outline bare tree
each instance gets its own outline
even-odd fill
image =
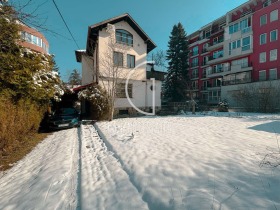
[[[154,53],[152,53],[149,59],[150,59],[155,62],[154,63],[154,64],[159,67],[162,69],[160,70],[165,70],[167,67],[166,52],[163,50],[159,50]]]
[[[115,33],[110,31],[110,35],[106,44],[106,49],[100,54],[99,63],[99,71],[97,76],[99,77],[99,82],[106,91],[108,93],[110,106],[111,108],[109,118],[109,120],[112,120],[114,115],[114,109],[116,100],[118,97],[117,93],[119,88],[124,88],[124,85],[119,85],[125,83],[127,78],[131,71],[131,69],[126,68],[124,64],[125,60],[124,56],[131,47],[126,45],[117,43],[115,39]],[[130,78],[137,79],[141,72],[135,71]],[[140,78],[143,79],[145,78]]]

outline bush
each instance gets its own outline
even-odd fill
[[[227,101],[226,100],[222,100],[224,101],[219,102],[218,107],[218,111],[221,112],[228,112],[229,105]]]
[[[11,99],[7,99],[1,96],[0,101],[0,150],[12,151],[15,148],[27,137],[37,132],[44,113],[45,107],[41,107],[33,102],[27,99],[21,100],[15,103]]]
[[[91,108],[91,118],[97,120],[108,120],[111,112],[111,107],[109,101],[109,96],[105,90],[103,89],[98,85],[92,85],[86,89],[81,91],[78,93],[78,97],[80,100],[84,100],[90,102]]]

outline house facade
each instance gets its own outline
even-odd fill
[[[157,46],[154,43],[129,14],[124,14],[105,21],[89,26],[88,31],[86,50],[76,50],[76,60],[82,64],[82,85],[86,86],[93,83],[101,85],[105,90],[110,91],[116,82],[115,114],[128,114],[130,115],[138,113],[133,107],[126,97],[125,90],[125,84],[128,77],[128,92],[131,102],[138,108],[149,113],[153,104],[153,91],[155,91],[155,103],[156,111],[160,110],[161,104],[161,89],[162,81],[158,80],[155,80],[155,88],[151,87],[153,83],[149,74],[147,74],[147,54]]]
[[[279,29],[280,31],[280,19],[279,15],[280,9],[280,0],[250,0],[228,12],[223,16],[211,22],[188,36],[190,51],[189,61],[190,67],[189,72],[193,85],[193,97],[205,102],[205,103],[215,105],[220,101],[226,99],[234,107],[238,107],[239,105],[232,95],[246,85],[260,85],[270,82],[276,87],[280,84],[280,60],[279,56],[280,44]]]

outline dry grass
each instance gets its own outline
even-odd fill
[[[0,97],[0,170],[9,168],[9,164],[11,164],[17,161],[30,152],[35,145],[39,142],[46,137],[46,134],[38,134],[38,130],[41,120],[43,116],[44,107],[41,107],[34,103],[28,100],[21,100],[15,104],[10,100],[8,98]]]
[[[26,136],[25,139],[18,144],[14,147],[13,146],[12,151],[6,152],[0,152],[0,171],[6,170],[12,167],[14,163],[15,163],[20,160],[26,155],[30,152],[31,152],[34,147],[39,143],[46,138],[48,134],[44,133],[40,134],[36,133],[38,134],[33,134],[29,136]]]

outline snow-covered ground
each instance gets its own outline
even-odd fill
[[[141,209],[160,210],[195,209],[203,210],[208,209],[263,209],[280,209],[280,167],[272,168],[258,166],[265,155],[275,152],[279,153],[277,140],[280,133],[280,116],[274,115],[240,114],[221,114],[209,113],[212,115],[187,115],[160,117],[147,117],[124,119],[118,119],[111,122],[101,122],[94,125],[82,125],[80,129],[75,128],[56,132],[43,141],[28,155],[0,178],[0,209],[58,209],[135,210]]]

